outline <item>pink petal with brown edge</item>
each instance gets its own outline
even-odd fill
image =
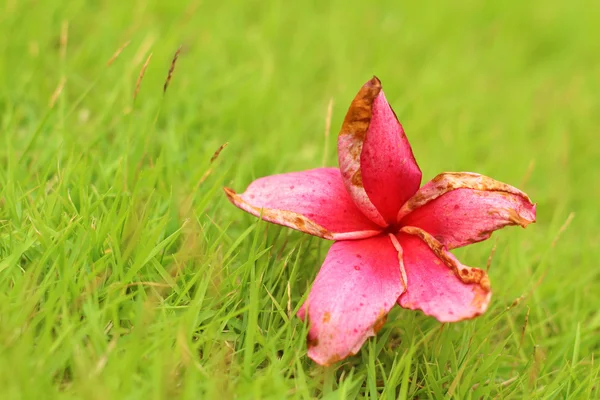
[[[381,91],[381,85],[378,78],[374,78],[364,84],[353,100],[347,112],[338,137],[338,160],[344,183],[356,205],[371,220],[382,227],[389,225],[384,218],[370,200],[363,186],[362,173],[360,166],[363,144],[371,121],[373,104],[375,99]]]
[[[352,201],[342,181],[340,171],[336,168],[319,168],[306,171],[289,173],[269,176],[258,179],[251,183],[244,193],[236,194],[233,190],[226,188],[225,192],[232,203],[241,209],[270,222],[288,227],[326,239],[354,239],[370,237],[379,234],[381,229],[362,214]]]
[[[349,356],[357,353],[367,338],[376,334],[385,322],[388,313],[402,292],[404,287],[401,281],[398,253],[387,236],[382,235],[372,238],[360,240],[335,242],[330,249],[313,285],[307,300],[297,314],[304,320],[307,315],[310,329],[308,335],[309,357],[321,365],[330,365]]]
[[[395,223],[398,212],[402,206],[419,188],[421,182],[422,174],[414,157],[410,144],[400,123],[381,90],[373,103],[371,121],[363,145],[360,161],[360,167],[364,189],[373,204],[389,224]]]
[[[536,208],[527,195],[514,187],[479,174],[469,173],[445,173],[439,175],[420,189],[403,207],[401,211],[405,216],[400,220],[400,225],[416,226],[425,230],[450,249],[481,241],[490,237],[493,231],[509,225],[518,225],[525,227],[536,220]]]
[[[404,265],[407,277],[407,289],[398,299],[398,304],[402,307],[415,310],[420,309],[427,315],[432,316],[441,322],[455,322],[476,317],[486,311],[491,295],[489,280],[485,271],[475,268],[464,266],[433,237],[420,229],[412,227],[404,227],[397,236],[399,242],[402,248]]]

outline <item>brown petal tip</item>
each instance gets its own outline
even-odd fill
[[[237,193],[233,190],[227,187],[224,187],[223,189],[228,198],[231,200],[236,196],[237,196]]]
[[[290,227],[303,232],[330,240],[333,240],[333,234],[329,231],[320,225],[300,214],[294,212],[283,210],[265,208],[256,206],[247,202],[243,197],[230,188],[224,187],[223,189],[230,202],[237,207],[255,216],[276,224]]]
[[[373,102],[382,90],[381,83],[378,78],[374,77],[363,85],[353,100],[348,110],[339,134],[340,136],[349,134],[353,136],[356,143],[353,144],[354,148],[352,152],[354,157],[358,157],[362,149],[362,143],[364,139],[371,120]]]
[[[534,223],[536,222],[535,215],[534,213],[534,216],[532,220],[526,218],[521,215],[516,211],[513,209],[508,209],[508,218],[511,224],[521,226],[522,228],[526,228],[529,224]]]
[[[369,80],[365,85],[371,86],[379,89],[383,86],[382,85],[380,80],[377,76],[373,75],[372,79]]]

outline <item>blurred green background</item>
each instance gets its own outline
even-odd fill
[[[316,398],[597,398],[600,315],[599,253],[600,147],[598,143],[600,55],[598,47],[600,4],[594,1],[414,2],[402,1],[55,1],[4,0],[0,5],[0,388],[3,398],[178,398]],[[512,228],[496,233],[489,241],[456,251],[465,264],[485,268],[494,247],[490,273],[494,295],[488,314],[474,321],[443,326],[419,313],[396,309],[381,333],[356,356],[328,369],[315,366],[305,355],[305,326],[294,316],[327,251],[327,243],[284,229],[260,224],[226,202],[220,187],[227,185],[239,191],[259,176],[337,164],[336,135],[352,97],[370,76],[377,75],[410,140],[426,181],[442,171],[475,171],[521,188],[538,204],[538,222],[524,230]],[[178,46],[182,48],[166,94],[162,88]],[[328,102],[333,101],[332,132],[324,134]],[[135,101],[133,95],[143,63],[152,54]],[[213,164],[210,157],[226,141],[228,145]],[[129,41],[117,59],[107,65],[115,51]]]

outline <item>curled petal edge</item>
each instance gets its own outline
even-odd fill
[[[347,189],[356,204],[363,213],[375,223],[385,228],[388,224],[369,198],[364,188],[360,164],[360,159],[365,138],[371,122],[373,102],[382,90],[381,81],[375,76],[365,84],[364,84],[353,100],[344,119],[338,138],[338,156],[339,166]]]
[[[444,245],[431,235],[420,228],[409,226],[402,227],[400,232],[419,237],[446,266],[453,272],[456,277],[466,284],[474,284],[480,286],[483,292],[474,299],[474,304],[478,311],[469,318],[473,318],[485,312],[491,298],[491,287],[488,275],[484,270],[466,266],[459,262],[454,255],[447,250]]]
[[[380,234],[380,231],[376,230],[359,231],[338,233],[332,232],[299,213],[284,210],[264,208],[252,206],[233,190],[229,188],[224,188],[225,193],[232,204],[245,211],[268,222],[284,226],[328,240],[349,240],[369,238]]]
[[[513,210],[509,215],[510,224],[525,227],[530,224],[536,222],[535,217],[535,205],[525,193],[512,186],[481,174],[469,172],[445,172],[438,175],[418,190],[416,194],[405,203],[400,210],[397,217],[398,222],[413,211],[451,191],[458,189],[470,189],[482,191],[489,191],[502,192],[522,197],[534,207],[533,219],[527,219]]]

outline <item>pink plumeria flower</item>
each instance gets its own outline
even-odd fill
[[[264,177],[252,182],[243,195],[225,188],[228,198],[235,206],[267,221],[334,241],[312,287],[307,300],[300,310],[299,317],[309,321],[308,356],[319,364],[329,365],[356,353],[368,337],[375,335],[385,322],[388,313],[396,303],[405,308],[422,311],[442,322],[453,322],[476,317],[486,310],[491,296],[489,280],[486,271],[461,264],[448,250],[487,239],[493,231],[508,225],[526,226],[536,221],[536,208],[527,195],[514,187],[479,174],[467,172],[443,172],[420,188],[422,175],[402,126],[385,98],[380,82],[375,76],[362,87],[350,105],[338,138],[339,168],[323,168]]]

